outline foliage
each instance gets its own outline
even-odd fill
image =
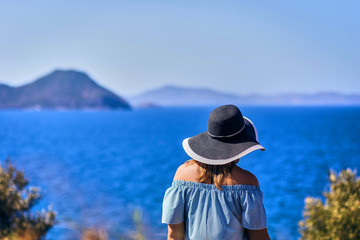
[[[301,239],[308,239],[325,240],[329,239],[336,240],[340,240],[360,239],[360,180],[356,175],[356,171],[348,170],[343,170],[337,175],[334,171],[330,171],[329,175],[330,187],[329,191],[323,193],[325,200],[325,204],[318,198],[307,197],[305,200],[305,208],[303,214],[304,220],[299,222],[301,237]]]
[[[111,238],[113,239],[126,240],[146,240],[145,233],[145,227],[143,223],[142,212],[138,209],[134,209],[133,211],[132,218],[134,222],[135,226],[135,230],[129,234],[122,234],[116,237]],[[81,240],[109,240],[109,238],[105,230],[96,228],[90,228],[82,231],[81,238]]]
[[[133,212],[133,222],[134,220],[136,230],[134,236],[133,234],[133,239],[136,240],[145,240],[145,231],[142,218],[142,214],[140,210],[135,209]]]
[[[41,239],[54,224],[55,220],[55,212],[50,209],[39,212],[32,213],[31,209],[41,198],[40,189],[35,187],[28,187],[28,180],[24,177],[24,173],[16,169],[16,167],[11,162],[9,158],[2,164],[0,164],[0,238],[4,238],[7,237],[11,239],[15,236],[19,236],[28,235],[30,231],[34,239]]]
[[[108,237],[105,231],[100,229],[86,229],[82,234],[81,240],[108,240]]]

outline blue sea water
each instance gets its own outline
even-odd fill
[[[106,229],[112,239],[120,239],[120,236],[131,235],[136,227],[132,217],[134,209],[141,212],[146,233],[148,239],[165,239],[167,227],[160,223],[163,194],[170,185],[177,166],[188,159],[181,146],[182,140],[206,130],[208,116],[212,108],[165,108],[143,109],[128,111],[43,111],[39,112],[21,111],[0,111],[0,160],[5,160],[9,155],[18,168],[23,169],[32,186],[40,186],[44,195],[36,209],[45,208],[50,202],[58,214],[58,222],[48,235],[48,239],[78,239],[83,227],[100,227]],[[321,197],[321,193],[328,188],[327,174],[329,169],[360,168],[360,108],[356,107],[243,107],[241,111],[257,125],[260,143],[268,150],[254,152],[241,159],[238,165],[252,172],[258,177],[264,196],[264,202],[268,219],[268,229],[272,239],[295,239],[299,238],[297,222],[301,220],[305,196]]]

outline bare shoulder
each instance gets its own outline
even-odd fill
[[[254,185],[258,186],[259,184],[258,180],[255,175],[251,173],[251,172],[241,168],[240,167],[235,165],[232,171],[231,176],[232,182],[233,180],[235,184],[242,185],[240,184],[249,185]]]
[[[259,185],[259,183],[255,175],[250,172],[235,165],[231,173],[231,176],[225,180],[225,184],[228,185]],[[189,161],[188,161],[183,164],[179,166],[176,172],[173,180],[178,180],[193,181],[197,182],[198,169],[198,165]]]
[[[173,180],[181,180],[192,181],[196,180],[197,172],[197,166],[195,163],[191,163],[188,161],[183,164],[179,166],[176,172]]]

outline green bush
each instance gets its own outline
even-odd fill
[[[324,204],[319,198],[306,197],[305,202],[305,207],[303,213],[304,220],[299,222],[301,239],[312,240],[325,240],[329,239],[334,240],[341,240],[360,239],[360,180],[356,175],[356,171],[348,170],[343,170],[337,175],[334,171],[330,171],[329,177],[330,185],[329,191],[323,193],[325,200]]]
[[[35,239],[41,239],[51,228],[54,224],[55,220],[55,212],[50,209],[39,212],[32,213],[31,209],[41,198],[40,192],[39,188],[33,187],[28,187],[28,180],[24,177],[24,173],[16,169],[16,167],[11,162],[8,158],[2,165],[0,162],[0,239],[14,235],[19,236],[30,233],[31,232]]]

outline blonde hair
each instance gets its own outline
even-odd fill
[[[222,165],[211,165],[203,163],[200,162],[192,159],[192,160],[187,161],[188,164],[192,164],[196,163],[199,167],[198,172],[198,176],[195,178],[201,183],[210,183],[215,185],[218,189],[222,190],[221,186],[226,177],[230,175],[233,168],[238,162],[239,160],[232,161],[232,162]]]

